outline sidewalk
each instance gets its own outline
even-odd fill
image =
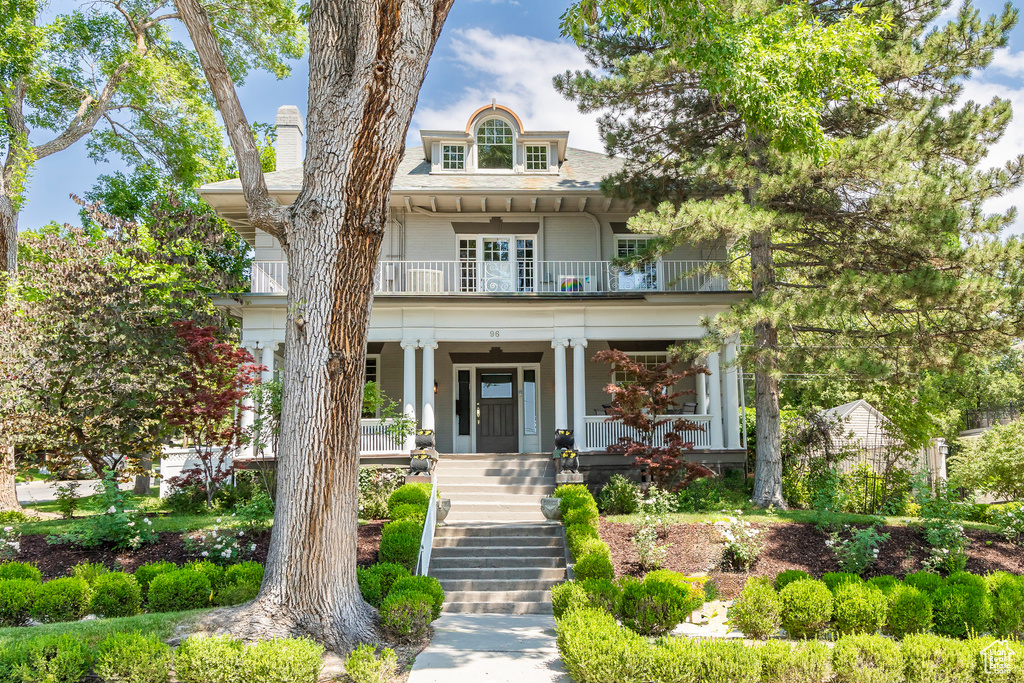
[[[551,615],[521,615],[444,613],[433,625],[435,633],[431,643],[415,660],[407,683],[571,683],[561,666],[555,643],[554,620]]]

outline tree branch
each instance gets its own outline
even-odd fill
[[[260,156],[249,124],[242,109],[228,68],[211,28],[208,16],[197,0],[177,0],[176,5],[182,21],[186,26],[223,119],[235,157],[251,225],[272,235],[287,247],[287,219],[285,210],[269,193],[262,170]]]

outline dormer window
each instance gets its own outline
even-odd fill
[[[442,146],[442,168],[445,170],[465,170],[465,145],[449,145],[447,144]]]
[[[497,169],[512,170],[514,163],[514,142],[512,129],[506,122],[500,119],[488,119],[477,128],[477,167],[481,169]]]
[[[527,145],[525,149],[526,153],[526,170],[531,171],[548,171],[548,145]]]

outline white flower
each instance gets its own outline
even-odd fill
[[[230,558],[232,553],[232,552],[229,548],[222,553],[222,556],[226,558]]]
[[[152,525],[152,523],[150,519],[145,517],[143,521],[148,525]]]
[[[11,526],[7,526],[3,528],[5,532],[9,532],[13,531],[13,527]]]
[[[200,553],[202,557],[208,557],[209,553],[207,551],[203,551]]]
[[[255,551],[257,546],[257,544],[256,543],[252,543],[250,546],[250,551]]]
[[[128,522],[126,526],[130,527],[134,527],[135,523],[134,521],[132,522]]]
[[[114,507],[113,505],[109,507],[107,511],[108,514],[114,514],[116,511],[115,505]]]
[[[240,537],[244,536],[244,531],[239,531],[238,534],[239,538]]]
[[[219,524],[220,522],[221,524],[222,519],[223,518],[217,518],[216,522]]]

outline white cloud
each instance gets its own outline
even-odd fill
[[[461,89],[454,83],[447,91],[452,94],[448,104],[440,107],[420,106],[415,114],[411,132],[423,129],[461,129],[474,111],[493,99],[517,112],[527,130],[568,130],[570,146],[596,151],[604,150],[596,124],[597,115],[580,113],[574,104],[561,96],[552,86],[552,77],[567,70],[584,69],[588,66],[581,52],[573,44],[517,35],[498,35],[480,28],[454,30],[451,47],[457,67],[453,72],[463,72],[465,81]],[[419,144],[418,136],[410,140],[410,144]]]
[[[994,51],[992,61],[987,69],[995,71],[1009,77],[1024,77],[1024,52],[1012,52],[1008,47]]]

